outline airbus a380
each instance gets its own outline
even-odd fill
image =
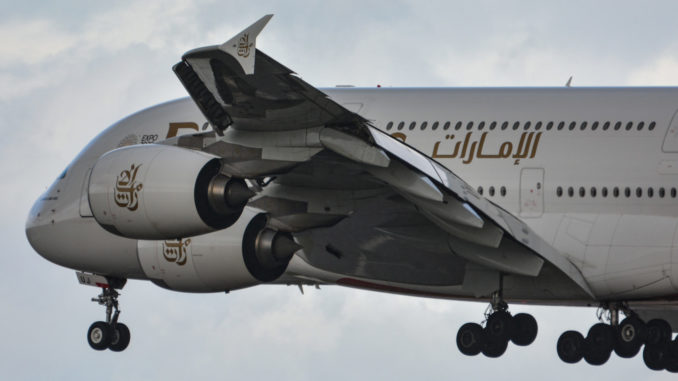
[[[128,117],[106,129],[83,150],[32,207],[25,229],[32,247],[49,261],[76,270],[79,283],[102,288],[96,301],[106,307],[106,320],[92,323],[86,336],[92,349],[123,351],[130,341],[129,328],[119,321],[118,292],[128,279],[149,280],[161,287],[184,292],[226,292],[262,284],[335,285],[427,297],[490,302],[486,319],[463,325],[457,335],[458,350],[467,355],[502,356],[509,343],[526,347],[537,335],[537,322],[530,314],[509,312],[509,303],[600,307],[605,314],[588,332],[565,331],[555,345],[558,356],[567,363],[604,364],[612,354],[630,358],[641,352],[648,368],[678,372],[678,340],[672,340],[672,330],[678,329],[678,234],[678,88],[349,88],[316,89],[256,48],[256,37],[270,19],[267,15],[224,44],[191,50],[173,69],[191,97],[151,107]]]

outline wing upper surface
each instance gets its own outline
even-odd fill
[[[459,278],[448,270],[441,271],[435,268],[455,266],[465,261],[504,273],[535,277],[541,273],[545,261],[563,273],[589,296],[594,296],[581,273],[570,261],[528,227],[523,221],[481,196],[467,183],[439,163],[408,145],[376,129],[367,120],[336,103],[325,94],[302,80],[287,68],[253,47],[254,71],[250,75],[235,46],[229,53],[219,46],[195,49],[185,54],[174,70],[192,97],[220,136],[201,148],[224,157],[223,171],[235,176],[271,180],[257,190],[259,194],[250,204],[268,212],[279,227],[299,234],[306,242],[307,260],[326,261],[312,251],[328,253],[344,262],[336,262],[338,270],[360,276],[385,279],[385,267],[401,281],[417,283],[432,279]],[[398,243],[412,246],[409,254],[395,253]],[[329,232],[334,235],[345,235],[341,244],[332,245]],[[348,235],[361,236],[352,247]],[[233,155],[235,148],[244,155]],[[418,262],[418,273],[412,269]]]

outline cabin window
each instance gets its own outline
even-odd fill
[[[520,122],[516,121],[513,125],[513,130],[518,130],[519,126],[520,126]]]
[[[647,195],[650,199],[651,198],[654,196],[654,189],[652,187],[648,187],[647,191]]]
[[[505,120],[502,124],[501,128],[502,130],[506,130],[508,127],[508,122],[506,121]]]
[[[590,193],[591,197],[595,198],[597,194],[597,191],[595,187],[591,187],[590,189]]]
[[[619,130],[621,127],[622,123],[619,121],[615,123],[614,130]]]
[[[620,192],[618,187],[614,187],[613,191],[613,195],[615,198],[619,197]]]
[[[500,195],[503,196],[501,197],[506,196],[507,190],[506,192],[506,187],[504,186],[503,185],[500,189]]]
[[[434,122],[432,126],[432,130],[437,130],[438,126],[439,126],[439,122],[437,121],[435,122]]]
[[[554,123],[555,122],[552,121],[548,122],[548,123],[546,127],[547,130],[551,130],[553,127]]]
[[[610,125],[610,122],[608,121],[606,121],[603,126],[603,130],[605,131],[609,129]]]
[[[416,126],[416,122],[411,122],[411,124],[409,126],[409,130],[414,130]]]
[[[608,195],[608,191],[607,187],[603,187],[601,190],[602,197],[606,198]]]
[[[660,187],[658,190],[658,194],[660,198],[664,198],[665,196],[665,191],[664,187]]]
[[[641,121],[641,123],[640,121],[637,127],[637,131],[638,129],[639,131],[643,129],[644,127],[644,122]]]
[[[651,131],[654,130],[654,129],[656,125],[656,124],[653,120],[649,125],[648,129]]]
[[[494,186],[490,186],[489,190],[489,194],[492,198],[495,194],[495,190]]]
[[[556,193],[557,197],[561,197],[563,193],[563,190],[561,186],[558,186],[556,190]]]
[[[425,120],[421,125],[420,128],[421,130],[425,130],[428,124]]]
[[[629,187],[625,187],[624,192],[625,197],[628,198],[631,196],[631,191]]]
[[[481,195],[483,195],[483,188],[484,187],[480,186],[477,188],[477,192]]]
[[[490,130],[494,130],[496,128],[497,124],[497,123],[498,122],[494,121],[490,124],[489,128]]]
[[[592,132],[593,131],[597,130],[598,126],[599,126],[599,122],[597,121],[593,123],[591,127]]]
[[[537,122],[535,126],[535,130],[540,130],[542,126],[542,122],[540,121],[538,122]]]
[[[485,126],[485,122],[483,121],[481,121],[478,126],[478,130],[483,130]]]
[[[581,130],[585,130],[587,126],[587,122],[585,121],[581,123],[580,128]]]
[[[567,192],[569,197],[573,197],[574,193],[574,191],[573,187],[568,187],[568,191]]]
[[[451,124],[448,120],[444,125],[443,129],[446,130],[448,130],[450,127]]]
[[[469,121],[467,125],[467,130],[471,130],[472,129],[474,124],[473,121]]]
[[[398,125],[397,129],[400,130],[402,130],[404,127],[404,122],[401,121]]]
[[[642,189],[641,187],[637,187],[636,192],[636,197],[641,198],[642,196]]]
[[[386,127],[387,130],[391,130],[393,126],[394,123],[393,122],[389,122]]]
[[[529,130],[530,126],[531,126],[531,122],[527,121],[529,122],[526,122],[524,126],[524,130]]]
[[[462,125],[462,122],[460,121],[458,122],[457,122],[455,126],[455,130],[457,130],[461,129]]]
[[[575,129],[576,125],[576,122],[572,121],[574,122],[571,122],[569,126],[569,130],[571,130],[571,131]]]

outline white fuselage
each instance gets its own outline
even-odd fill
[[[673,120],[678,106],[678,88],[621,88],[353,89],[326,89],[325,92],[337,102],[369,119],[378,128],[397,137],[446,166],[489,199],[522,219],[578,267],[598,299],[668,299],[678,292],[678,124]],[[137,257],[138,241],[108,234],[91,218],[86,189],[90,169],[101,155],[121,145],[155,143],[172,136],[170,123],[192,122],[201,129],[207,122],[191,99],[187,98],[154,107],[126,118],[102,133],[70,165],[63,179],[59,179],[35,205],[29,217],[27,231],[32,244],[44,257],[67,267],[93,272],[142,279],[146,277]],[[288,271],[334,284],[342,276],[313,269],[295,256]],[[419,292],[454,297],[467,297],[457,289],[426,286],[399,285]],[[197,133],[194,128],[179,128],[176,134]]]

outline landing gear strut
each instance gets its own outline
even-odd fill
[[[614,302],[601,305],[601,311],[607,312],[606,318],[610,323],[597,323],[590,328],[585,339],[580,332],[572,331],[567,331],[560,336],[557,345],[557,352],[562,361],[569,363],[578,363],[582,358],[591,365],[601,365],[607,362],[613,351],[621,358],[631,358],[638,354],[644,344],[643,358],[647,367],[653,370],[660,370],[665,369],[671,372],[678,372],[678,339],[671,341],[672,331],[669,323],[661,319],[653,319],[646,323],[623,303]],[[625,319],[619,322],[619,311],[626,315]],[[598,319],[603,320],[602,312]]]
[[[120,352],[127,348],[130,341],[130,331],[126,325],[118,322],[120,311],[118,307],[118,300],[119,294],[113,287],[102,287],[102,293],[96,298],[92,298],[92,301],[97,303],[106,307],[106,321],[98,321],[93,323],[89,328],[87,335],[87,339],[89,344],[93,349],[98,350],[110,349],[111,351]]]
[[[532,315],[523,313],[512,316],[508,311],[508,305],[503,299],[501,286],[499,291],[493,293],[491,303],[486,314],[486,323],[484,329],[479,323],[465,323],[459,330],[457,336],[457,346],[463,355],[474,356],[482,352],[487,357],[496,358],[504,354],[510,341],[519,346],[527,346],[535,340],[538,329],[537,323]]]

